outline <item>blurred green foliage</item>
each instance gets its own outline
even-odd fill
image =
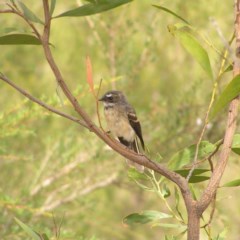
[[[114,87],[125,92],[129,100],[135,107],[142,124],[144,138],[152,158],[167,164],[174,154],[183,148],[195,144],[199,136],[213,87],[213,82],[196,61],[189,55],[169,32],[167,26],[178,23],[179,19],[150,5],[164,5],[189,21],[199,34],[206,37],[209,42],[203,44],[209,55],[214,77],[218,73],[222,53],[233,32],[233,12],[232,3],[220,4],[218,0],[206,1],[177,0],[168,2],[162,1],[135,0],[131,3],[101,14],[78,18],[55,18],[52,23],[51,36],[52,51],[67,83],[81,104],[97,123],[95,100],[90,91],[86,80],[85,57],[90,56],[93,66],[94,80],[97,88],[103,78],[101,94]],[[0,82],[1,93],[0,98],[0,164],[1,168],[0,187],[0,238],[8,240],[30,239],[14,221],[15,216],[38,232],[54,237],[60,227],[60,239],[102,240],[107,239],[163,239],[165,235],[179,233],[176,229],[157,227],[151,228],[147,225],[126,226],[123,222],[125,216],[146,210],[154,210],[168,213],[164,196],[168,197],[169,204],[173,207],[177,204],[184,218],[186,218],[184,207],[173,185],[165,180],[165,186],[160,197],[153,191],[145,191],[128,178],[127,167],[123,158],[112,151],[91,133],[73,123],[52,114],[27,100],[4,83]],[[45,102],[69,114],[76,115],[74,111],[61,92],[45,59],[41,46],[0,45],[1,56],[0,70],[17,84]],[[218,193],[216,216],[212,236],[226,235],[225,227],[229,229],[226,239],[236,239],[240,234],[238,225],[240,208],[238,203],[239,195],[235,188],[221,188]],[[1,14],[1,23],[0,34],[20,32],[24,34],[31,34],[25,23],[15,16]],[[222,138],[225,125],[224,113],[210,122],[205,137],[210,142],[215,142]],[[239,178],[239,166],[236,155],[232,155],[222,183]],[[80,1],[67,1],[58,0],[53,16],[77,7]],[[43,19],[41,1],[23,1],[39,18]],[[225,74],[219,83],[218,94],[231,78],[231,72]],[[195,193],[199,196],[206,182],[195,187]],[[203,217],[207,221],[210,210]],[[208,238],[202,230],[202,239]]]

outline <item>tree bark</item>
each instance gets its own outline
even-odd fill
[[[197,203],[197,201],[191,199],[186,206],[187,207],[188,221],[187,239],[188,240],[199,240],[200,238],[200,220],[201,214],[198,210]]]

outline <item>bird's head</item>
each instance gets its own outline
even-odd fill
[[[114,105],[119,103],[126,102],[126,100],[124,94],[120,91],[112,90],[114,91],[109,91],[104,94],[104,95],[98,100],[103,102],[105,106],[114,106]]]

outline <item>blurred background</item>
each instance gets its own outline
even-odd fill
[[[104,13],[86,17],[53,19],[51,35],[52,50],[56,61],[67,83],[81,105],[98,125],[95,100],[87,85],[85,58],[90,56],[93,67],[94,81],[97,89],[102,78],[101,94],[113,88],[123,91],[127,96],[130,103],[135,107],[142,126],[144,139],[152,159],[160,159],[165,165],[174,153],[185,147],[197,142],[211,96],[213,82],[203,71],[199,65],[182,47],[179,43],[168,31],[167,26],[181,21],[151,5],[158,4],[171,9],[188,20],[211,44],[206,45],[215,77],[220,69],[220,55],[233,32],[234,18],[233,1],[221,5],[218,0],[187,1],[160,1],[136,0],[130,3]],[[102,240],[153,239],[163,239],[166,234],[177,234],[179,230],[156,227],[152,228],[148,225],[137,225],[130,227],[122,223],[126,215],[144,210],[156,210],[167,212],[166,205],[155,193],[144,191],[128,177],[128,168],[123,158],[114,152],[89,131],[72,122],[50,113],[29,101],[5,83],[0,82],[0,166],[1,170],[0,179],[0,238],[8,240],[28,239],[25,232],[13,221],[16,216],[37,231],[53,236],[57,227],[61,226],[61,239]],[[37,97],[60,110],[76,116],[75,112],[58,87],[55,79],[44,57],[41,46],[33,46],[1,45],[0,71],[7,75],[11,80]],[[239,218],[240,211],[239,200],[240,195],[237,188],[219,189],[216,210],[212,230],[214,236],[227,227],[227,239],[240,239]],[[226,116],[223,112],[210,123],[204,138],[214,143],[223,137]],[[1,36],[18,28],[22,32],[30,32],[25,23],[15,16],[3,14],[0,17],[1,26],[0,30]],[[232,155],[221,183],[239,178],[238,155]],[[56,15],[80,5],[82,1],[68,1],[58,0],[55,11]],[[27,0],[23,2],[43,19],[41,2]],[[218,91],[231,79],[233,73],[229,72],[221,79]],[[197,186],[199,194],[206,184],[205,182]],[[182,214],[186,217],[183,203],[181,205]],[[106,128],[101,107],[102,123]],[[202,230],[202,239],[208,239]],[[169,183],[169,189],[174,187]]]

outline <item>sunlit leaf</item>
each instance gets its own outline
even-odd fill
[[[150,210],[146,211],[141,212],[143,213],[134,213],[127,216],[123,219],[123,221],[124,223],[129,225],[136,224],[145,224],[147,223],[162,220],[160,219],[172,218],[172,215],[167,214],[162,212]]]
[[[240,186],[240,179],[235,179],[237,180],[234,180],[224,184],[222,187],[233,187]]]
[[[196,37],[189,27],[190,26],[175,24],[177,25],[170,25],[168,28],[171,33],[178,39],[182,45],[186,50],[200,65],[210,78],[213,78],[213,76],[210,62],[209,57],[207,52],[203,47],[200,42]]]
[[[0,45],[40,45],[41,43],[39,39],[34,36],[26,34],[9,34],[0,37]]]
[[[53,13],[56,5],[56,0],[51,0],[50,11],[50,12],[51,17]]]
[[[214,104],[212,108],[212,110],[210,116],[211,119],[216,116],[216,114],[222,110],[223,108],[227,106],[229,102],[239,95],[240,91],[240,77],[239,75],[232,79],[232,80],[226,87],[221,94]]]
[[[59,15],[54,18],[64,17],[68,16],[69,17],[75,17],[86,16],[95,14],[110,10],[114,8],[118,7],[122,5],[130,2],[134,0],[99,0],[95,3],[91,2],[93,3],[86,4],[77,8],[70,10]]]
[[[168,13],[169,13],[179,19],[187,24],[189,24],[187,20],[182,17],[171,10],[162,6],[156,5],[151,5]]]
[[[195,154],[196,150],[196,144],[195,144],[181,150],[175,154],[173,156],[170,160],[169,165],[170,168],[173,169],[177,170],[181,169],[184,165],[191,163],[194,159]],[[203,141],[199,144],[198,159],[202,159],[206,157],[213,152],[216,148],[217,147],[213,144],[207,141]]]
[[[41,20],[27,7],[23,2],[19,1],[18,2],[18,3],[20,6],[22,10],[25,17],[29,20],[33,22],[40,23],[40,24],[44,24],[42,20]]]
[[[41,238],[37,233],[24,223],[17,218],[16,217],[14,218],[15,220],[22,229],[30,236],[35,240],[41,240]]]

